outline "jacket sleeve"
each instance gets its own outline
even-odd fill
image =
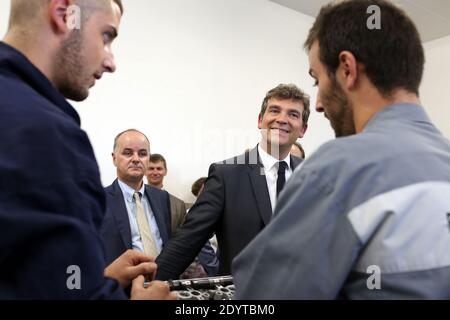
[[[103,189],[100,183],[98,170],[93,151],[86,135],[73,121],[62,119],[56,121],[46,118],[21,118],[21,120],[8,119],[10,123],[20,124],[12,126],[2,121],[0,132],[2,147],[9,152],[2,152],[0,158],[0,270],[0,299],[124,299],[123,291],[114,280],[107,279],[103,276],[105,265],[103,245],[99,235],[98,228],[105,210]]]
[[[222,216],[224,201],[223,179],[220,169],[214,164],[210,166],[208,178],[205,183],[204,191],[186,216],[184,224],[179,228],[159,255],[156,261],[158,268],[156,278],[162,280],[177,279],[195,258],[205,244],[215,231],[216,224]]]
[[[209,239],[201,250],[198,256],[199,261],[205,270],[208,275],[208,276],[212,277],[213,276],[217,276],[219,271],[219,261],[217,257],[216,253],[212,247],[210,242]]]

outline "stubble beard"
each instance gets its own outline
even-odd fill
[[[330,77],[330,85],[328,89],[325,93],[322,102],[328,112],[327,111],[327,116],[334,131],[336,138],[354,135],[356,132],[354,121],[352,104],[346,96],[345,92],[343,90],[333,74]]]
[[[56,68],[55,73],[56,75],[55,84],[59,92],[66,98],[75,101],[83,101],[89,96],[89,89],[87,86],[87,79],[84,79],[85,58],[83,55],[83,38],[80,30],[73,30],[69,37],[61,43],[61,47],[56,56],[55,67]]]

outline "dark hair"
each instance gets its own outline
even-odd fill
[[[160,162],[164,162],[163,163],[165,170],[167,170],[167,166],[165,158],[160,154],[154,153],[156,154],[151,154],[150,157],[149,162],[156,163],[162,161]]]
[[[150,143],[149,140],[145,134],[140,131],[136,129],[128,129],[126,130],[121,132],[116,136],[114,140],[113,151],[116,149],[119,138],[124,134],[130,132],[136,132],[142,134],[146,139],[150,147]]]
[[[206,180],[206,177],[202,177],[198,179],[192,184],[191,191],[194,196],[198,197],[198,195],[200,191]]]
[[[310,107],[310,100],[308,95],[306,94],[294,84],[279,84],[278,86],[268,91],[263,101],[260,112],[260,116],[263,116],[267,108],[268,104],[268,100],[272,98],[281,99],[291,99],[295,101],[299,101],[303,103],[304,107],[302,114],[303,126],[306,126],[309,118],[310,112],[309,105]]]
[[[314,42],[318,40],[320,61],[324,64],[329,74],[334,75],[339,65],[339,54],[343,51],[348,50],[355,56],[356,60],[364,65],[367,75],[370,80],[384,96],[390,96],[395,89],[403,88],[418,95],[419,88],[422,77],[425,59],[424,53],[419,34],[414,24],[404,11],[387,1],[383,0],[349,0],[325,5],[320,11],[304,45],[306,50],[310,51]],[[369,29],[368,20],[370,16],[367,12],[371,5],[377,5],[380,9],[381,29]]]

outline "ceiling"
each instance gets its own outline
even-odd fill
[[[391,0],[405,10],[415,22],[419,30],[423,43],[450,35],[450,1],[446,0]],[[330,2],[330,0],[268,0],[276,3],[307,15],[314,17],[316,16],[323,5]]]

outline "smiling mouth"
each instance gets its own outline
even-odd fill
[[[276,131],[281,132],[288,134],[289,132],[289,131],[284,129],[278,128],[271,128],[272,131]]]

